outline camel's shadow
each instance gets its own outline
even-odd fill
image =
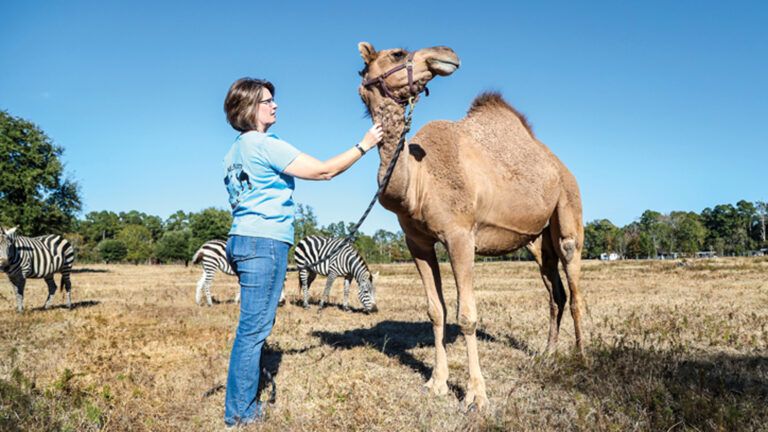
[[[320,338],[322,342],[335,348],[348,349],[359,347],[372,347],[386,355],[396,359],[402,364],[419,373],[426,382],[431,376],[432,368],[412,355],[409,351],[417,347],[434,346],[434,336],[431,322],[382,321],[370,328],[355,329],[337,333],[322,331],[316,331],[311,334]],[[501,340],[481,330],[477,330],[477,338],[483,341],[504,343],[531,356],[536,355],[525,342],[510,336],[505,337],[506,340]],[[445,328],[445,343],[450,344],[456,341],[460,333],[459,325],[449,324]],[[463,399],[465,391],[453,383],[448,383],[449,388],[459,400]]]

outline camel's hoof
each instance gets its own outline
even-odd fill
[[[482,412],[486,410],[489,404],[486,396],[482,395],[476,395],[471,392],[466,396],[462,406],[465,413],[471,413]]]
[[[437,396],[443,396],[448,394],[448,389],[447,382],[439,382],[439,383],[435,381],[431,378],[428,382],[424,384],[423,388],[428,391]]]

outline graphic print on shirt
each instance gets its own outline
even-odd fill
[[[229,202],[233,210],[239,203],[243,194],[253,189],[248,173],[243,170],[242,164],[232,164],[227,170],[227,174],[224,180],[229,196]]]

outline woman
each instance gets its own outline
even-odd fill
[[[375,124],[355,146],[326,161],[320,161],[300,151],[267,131],[276,121],[275,87],[269,81],[242,77],[229,88],[224,105],[228,121],[233,128],[241,132],[224,158],[225,181],[233,214],[233,221],[227,246],[227,257],[238,276],[241,290],[240,317],[229,365],[225,403],[225,423],[230,426],[258,421],[264,417],[264,408],[257,399],[262,345],[272,329],[287,265],[287,254],[293,240],[294,203],[292,199],[295,177],[310,180],[328,180],[345,171],[381,140],[382,132],[380,125]]]

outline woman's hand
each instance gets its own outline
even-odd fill
[[[381,140],[383,136],[383,131],[381,125],[376,123],[368,130],[360,143],[361,146],[366,152],[378,144]]]

